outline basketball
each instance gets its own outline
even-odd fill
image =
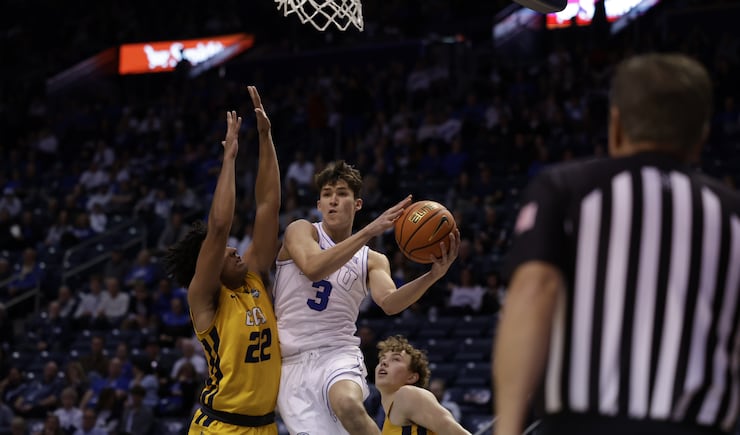
[[[395,223],[395,239],[400,249],[407,258],[417,263],[426,264],[434,262],[429,258],[430,254],[437,258],[442,258],[442,252],[438,243],[445,240],[446,248],[449,248],[448,235],[458,227],[451,213],[443,205],[433,201],[425,200],[412,203]]]

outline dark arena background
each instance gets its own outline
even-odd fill
[[[500,275],[524,185],[549,164],[606,153],[607,89],[614,66],[627,55],[649,51],[679,51],[699,59],[713,75],[715,94],[711,133],[702,155],[701,170],[735,187],[740,183],[740,36],[740,2],[725,0],[572,0],[562,13],[545,16],[504,0],[363,0],[364,30],[327,28],[324,32],[279,11],[272,0],[206,2],[198,0],[67,2],[8,0],[1,7],[0,177],[0,435],[24,421],[28,433],[41,433],[46,415],[62,407],[64,389],[72,386],[74,406],[96,409],[101,427],[116,435],[132,378],[154,381],[143,400],[156,416],[155,434],[185,434],[203,379],[202,349],[193,337],[185,293],[162,269],[160,255],[196,220],[206,218],[219,168],[227,108],[245,117],[237,166],[237,205],[230,243],[241,250],[250,242],[257,139],[247,84],[257,85],[270,118],[283,179],[281,231],[296,218],[318,219],[312,174],[334,159],[345,159],[361,170],[365,180],[356,226],[364,225],[408,194],[442,203],[454,214],[463,237],[459,257],[448,273],[419,302],[399,315],[387,317],[368,298],[357,325],[370,373],[377,361],[375,342],[398,333],[429,353],[433,378],[445,380],[440,398],[457,404],[455,418],[473,434],[492,420],[491,347],[506,287]],[[405,260],[390,232],[372,241],[372,247],[388,255],[397,286],[429,267]],[[104,316],[84,312],[91,294],[127,294]],[[365,405],[380,424],[384,413],[374,393]],[[116,384],[117,395],[99,394],[101,381]]]

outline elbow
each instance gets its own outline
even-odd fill
[[[304,271],[304,274],[310,281],[315,282],[322,280],[324,277],[314,271]]]
[[[382,300],[378,305],[383,311],[386,315],[391,316],[401,313],[404,309],[393,305],[388,302],[386,297],[386,299]]]

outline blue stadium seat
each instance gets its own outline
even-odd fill
[[[452,385],[455,381],[460,371],[460,364],[456,363],[446,362],[448,363],[430,363],[429,367],[431,371],[431,376],[434,378],[440,378],[445,380],[446,385]]]
[[[491,364],[487,362],[468,362],[460,371],[454,385],[460,387],[477,387],[486,388],[490,387],[491,369]]]

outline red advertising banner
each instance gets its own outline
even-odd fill
[[[195,39],[175,41],[164,41],[121,45],[119,49],[119,74],[134,74],[151,73],[172,71],[181,60],[189,61],[193,67],[215,58],[222,62],[251,47],[254,42],[254,37],[249,34],[237,34]],[[226,53],[229,57],[223,57]]]

